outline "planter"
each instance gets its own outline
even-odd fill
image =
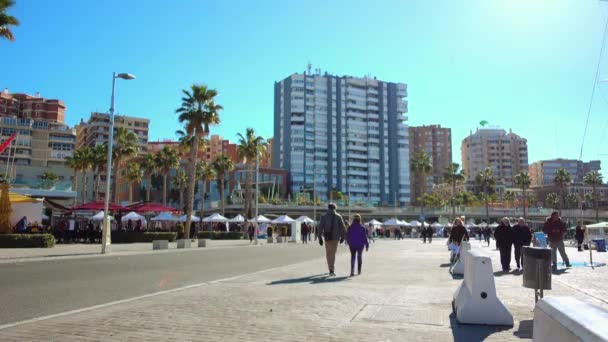
[[[153,243],[153,250],[167,250],[169,241],[167,240],[154,240]]]
[[[273,237],[272,236],[268,236],[267,239],[267,243],[273,243]]]
[[[181,239],[177,240],[177,248],[191,248],[191,240],[189,239]]]
[[[207,239],[199,239],[198,242],[198,247],[207,247]]]

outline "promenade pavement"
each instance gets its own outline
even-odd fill
[[[522,287],[521,275],[496,273],[495,278],[498,296],[512,312],[515,322],[514,327],[489,327],[458,324],[451,311],[452,296],[461,280],[453,278],[448,271],[448,253],[444,239],[435,239],[432,244],[424,244],[419,240],[407,239],[399,241],[378,239],[364,256],[363,275],[349,277],[349,258],[346,247],[341,246],[337,264],[337,277],[327,277],[324,258],[205,283],[184,289],[9,327],[0,327],[0,340],[5,341],[352,341],[356,340],[369,341],[517,341],[531,338],[534,301],[533,291]],[[553,289],[545,294],[573,296],[608,309],[608,295],[604,285],[608,281],[607,268],[574,267],[553,276]],[[480,242],[472,241],[473,246],[487,250],[492,255],[494,271],[499,269],[498,253],[491,247],[481,246]],[[588,254],[567,248],[573,262],[582,262]],[[606,254],[594,253],[599,262],[608,262]],[[324,251],[315,243],[307,248],[317,248],[320,258]]]

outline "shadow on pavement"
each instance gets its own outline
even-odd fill
[[[350,278],[346,276],[340,277],[335,276],[331,277],[326,274],[320,274],[318,275],[309,276],[305,277],[286,279],[274,281],[266,284],[269,285],[276,285],[291,284],[306,283],[313,284],[324,283],[337,282],[344,281]]]
[[[532,339],[533,335],[533,320],[523,320],[525,321],[520,321],[518,330],[513,333],[513,335],[523,339]]]
[[[452,264],[450,263],[443,263],[445,264],[440,264],[439,266],[440,268],[451,267]]]
[[[456,320],[456,316],[454,312],[452,312],[449,317],[450,317],[450,327],[452,331],[453,340],[457,342],[472,342],[483,341],[491,335],[502,331],[511,329],[513,327],[503,326],[472,325],[466,324],[461,324]]]

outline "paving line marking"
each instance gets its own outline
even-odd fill
[[[0,325],[0,331],[6,329],[51,319],[94,310],[131,302],[152,297],[168,294],[175,292],[201,287],[207,285],[211,285],[223,282],[232,281],[244,277],[283,269],[321,260],[325,258],[316,258],[309,260],[295,263],[283,266],[265,269],[257,271],[210,281],[198,283],[167,290],[160,291],[130,298],[110,302],[73,310],[63,312],[39,317],[2,325]]]

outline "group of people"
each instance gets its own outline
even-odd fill
[[[503,272],[509,272],[511,269],[511,251],[513,247],[517,270],[520,270],[523,266],[522,248],[525,246],[530,246],[532,239],[532,232],[526,223],[524,218],[520,217],[517,224],[512,227],[509,218],[504,217],[494,233],[497,247],[500,252],[501,264]]]

